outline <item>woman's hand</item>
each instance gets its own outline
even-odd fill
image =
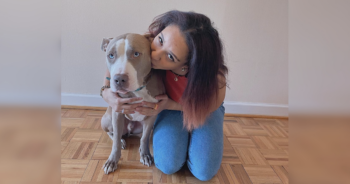
[[[118,112],[125,114],[131,114],[135,113],[135,108],[142,105],[141,103],[131,104],[127,104],[129,103],[141,100],[143,99],[142,97],[126,98],[121,98],[117,93],[111,92],[113,91],[109,88],[107,88],[103,90],[102,94],[103,98],[108,104],[111,107],[113,111]],[[124,108],[124,112],[123,110]]]
[[[142,103],[143,107],[137,107],[136,110],[138,112],[141,114],[148,116],[153,116],[157,115],[163,110],[167,108],[168,97],[165,93],[164,95],[159,95],[155,97],[155,98],[160,101],[157,103],[147,102],[143,101]]]

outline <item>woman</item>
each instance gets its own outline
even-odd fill
[[[152,68],[166,71],[164,82],[168,95],[162,95],[155,97],[160,100],[158,104],[146,102],[140,104],[128,105],[127,103],[138,100],[137,98],[122,99],[108,89],[103,91],[103,99],[118,112],[122,111],[126,114],[130,114],[136,111],[145,115],[158,115],[154,126],[153,135],[153,144],[154,160],[156,167],[166,174],[172,174],[179,170],[185,163],[194,176],[203,181],[209,180],[216,174],[220,167],[223,151],[223,122],[224,112],[223,101],[225,96],[227,68],[225,65],[222,51],[223,47],[217,31],[213,26],[209,18],[204,15],[192,12],[169,11],[155,18],[149,29],[152,40],[151,46]],[[105,79],[105,85],[109,85],[109,81]],[[107,69],[106,77],[110,77]]]

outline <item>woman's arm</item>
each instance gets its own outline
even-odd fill
[[[106,78],[109,77],[110,79],[110,73],[108,69],[107,70],[105,74],[104,80],[103,84],[104,82],[104,86],[110,86],[110,81]]]
[[[181,104],[180,104],[176,102],[171,99],[168,99],[167,105],[166,109],[171,110],[175,110],[182,111],[182,107]]]
[[[155,103],[143,101],[142,104],[145,107],[137,107],[136,110],[138,112],[141,114],[149,116],[153,116],[158,114],[163,110],[165,109],[170,110],[175,110],[182,111],[182,106],[178,103],[169,98],[167,98],[169,97],[165,94],[161,95],[157,95],[155,98],[160,101],[157,103]]]

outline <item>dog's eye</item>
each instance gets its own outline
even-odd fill
[[[113,54],[109,54],[108,56],[110,59],[114,59],[114,55]]]
[[[139,52],[135,52],[134,55],[134,57],[137,57],[141,54]]]

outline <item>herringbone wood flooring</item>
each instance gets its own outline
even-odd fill
[[[214,178],[207,182],[201,182],[193,176],[186,166],[173,175],[166,175],[159,170],[153,165],[149,167],[142,165],[139,161],[139,138],[135,137],[130,137],[126,139],[127,147],[123,152],[116,171],[108,175],[103,174],[102,166],[110,154],[112,142],[108,136],[101,128],[100,121],[105,111],[91,110],[67,109],[61,109],[61,176],[62,184],[70,184],[74,183],[89,184],[95,184],[120,183],[124,184],[169,183],[216,183],[227,184],[231,183],[240,184],[279,183],[288,184],[288,119],[253,118],[243,117],[233,117],[225,116],[224,127],[224,149],[223,158],[220,170]],[[151,144],[151,152],[153,153]]]

